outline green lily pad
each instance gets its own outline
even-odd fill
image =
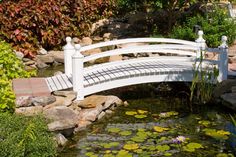
[[[116,157],[132,157],[132,155],[133,154],[129,153],[129,151],[124,150],[120,150],[117,155]]]
[[[147,114],[149,112],[145,110],[138,110],[136,111],[140,114]]]
[[[203,148],[203,146],[201,144],[193,142],[190,143],[183,147],[183,149],[184,151],[193,152],[197,149]]]
[[[119,128],[110,128],[106,131],[113,133],[117,133],[121,131],[121,129]]]
[[[219,140],[226,140],[230,137],[228,137],[230,134],[230,132],[222,130],[219,130],[207,128],[202,130],[206,133],[205,134]]]
[[[119,146],[121,144],[118,142],[109,142],[111,143],[107,143],[103,144],[103,147],[106,148],[110,148]]]
[[[153,127],[156,132],[161,132],[169,130],[169,128],[162,127],[158,126],[155,126]]]
[[[135,115],[134,117],[139,119],[146,118],[148,116],[146,115]]]
[[[89,157],[98,157],[98,155],[96,155],[92,152],[87,152],[85,155]]]
[[[166,145],[159,145],[155,147],[157,148],[156,149],[161,152],[166,152],[164,151],[170,150],[170,146]]]
[[[135,150],[139,148],[139,145],[136,143],[132,143],[134,144],[125,144],[123,147],[124,149],[129,150]]]
[[[125,114],[128,115],[132,116],[137,114],[137,112],[135,111],[126,111]]]
[[[129,130],[125,131],[122,131],[118,133],[123,136],[128,136],[132,134],[132,131],[127,131]]]
[[[211,122],[206,120],[203,120],[198,122],[199,124],[204,126],[207,127],[211,124]]]

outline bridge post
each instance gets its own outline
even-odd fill
[[[201,64],[203,63],[201,63],[204,57],[206,45],[205,41],[203,37],[203,33],[204,34],[202,30],[199,30],[198,33],[198,38],[194,41],[197,43],[198,47],[198,49],[196,55],[196,62],[195,67],[196,65],[195,69],[196,68],[195,70],[200,70],[200,71],[202,70],[202,66]]]
[[[76,52],[72,57],[72,77],[73,87],[73,91],[77,92],[77,100],[83,100],[84,98],[84,93],[83,89],[84,91],[83,78],[84,78],[83,75],[83,70],[84,66],[83,64],[84,57],[80,52],[80,48],[82,47],[78,44],[75,45]]]
[[[74,47],[71,43],[72,40],[71,37],[66,37],[66,40],[67,44],[63,47],[64,53],[64,67],[65,73],[68,77],[69,76],[72,74],[72,56],[75,52],[75,48]]]
[[[219,64],[218,66],[219,70],[219,74],[218,78],[217,78],[219,82],[224,81],[222,80],[227,80],[228,72],[228,51],[227,38],[226,36],[222,36],[222,43],[219,47],[221,51],[221,52],[218,56]]]

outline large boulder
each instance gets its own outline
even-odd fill
[[[230,93],[231,92],[231,88],[232,86],[236,86],[236,80],[234,79],[230,79],[223,81],[218,85],[217,86],[214,90],[213,95],[214,93],[214,97],[218,98],[222,95],[226,93]]]
[[[62,51],[50,51],[48,52],[51,57],[53,57],[56,62],[60,63],[64,63],[64,52]]]
[[[223,99],[223,104],[228,107],[236,111],[236,93],[226,93],[222,95],[221,94],[221,98]]]
[[[43,62],[44,63],[50,64],[54,62],[54,58],[50,55],[37,55],[37,58]]]
[[[57,131],[64,132],[70,130],[69,132],[72,133],[74,128],[77,126],[78,118],[77,114],[71,109],[65,106],[57,106],[55,107],[51,107],[53,108],[46,109],[43,111],[43,115],[48,119],[52,121],[52,122],[48,124],[48,127],[50,131]]]
[[[102,106],[97,106],[96,108],[86,109],[81,110],[79,114],[79,119],[85,121],[90,121],[92,122],[96,121],[98,117],[102,111]]]
[[[35,97],[31,98],[31,103],[35,106],[45,106],[52,103],[56,101],[56,98],[54,96],[50,95],[51,96],[45,96]]]

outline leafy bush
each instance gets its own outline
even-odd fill
[[[188,40],[194,40],[198,37],[197,36],[193,30],[195,25],[199,25],[204,32],[206,41],[208,46],[211,47],[218,47],[221,43],[221,37],[225,34],[228,38],[228,44],[232,44],[236,38],[236,25],[234,21],[230,19],[229,19],[227,14],[224,10],[216,8],[214,10],[208,14],[208,18],[204,17],[205,16],[198,15],[188,19],[188,20],[181,25],[174,27],[172,31],[171,36],[172,38],[176,38]]]
[[[14,110],[15,102],[14,103],[15,98],[14,94],[12,91],[11,85],[11,81],[13,78],[24,77],[28,77],[32,74],[34,74],[32,72],[28,72],[24,70],[24,66],[21,60],[17,58],[9,44],[5,43],[4,41],[0,41],[0,112],[6,111],[10,111],[11,112]]]
[[[0,4],[0,37],[13,45],[17,50],[22,51],[26,55],[33,56],[40,45],[47,49],[51,49],[56,48],[64,43],[65,36],[76,36],[86,34],[90,26],[91,22],[100,18],[111,14],[111,9],[113,8],[114,4],[112,0],[97,0],[95,1],[91,0],[87,1],[61,0],[36,0],[3,0]]]
[[[47,157],[52,156],[56,156],[56,144],[54,140],[52,138],[52,134],[47,131],[47,127],[43,118],[38,116],[39,117],[27,117],[16,115],[12,115],[4,113],[0,113],[0,156],[3,157],[35,157],[42,156]]]

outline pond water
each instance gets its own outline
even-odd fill
[[[149,97],[143,96],[140,100],[138,95],[135,99],[127,99],[129,105],[125,107],[120,107],[112,114],[95,123],[85,130],[72,137],[69,143],[60,153],[61,157],[130,157],[170,156],[183,157],[193,156],[202,157],[211,157],[216,156],[220,157],[229,156],[234,156],[236,152],[236,129],[231,122],[229,118],[230,111],[220,105],[199,105],[193,106],[193,111],[190,112],[188,103],[184,99],[171,96],[164,96],[166,97],[156,96]]]

